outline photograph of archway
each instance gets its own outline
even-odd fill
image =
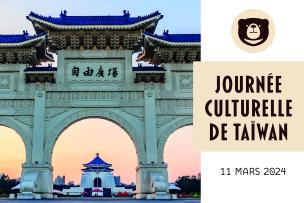
[[[81,1],[72,4],[68,1],[55,2],[50,0],[39,2],[32,0],[24,2],[13,0],[0,3],[3,8],[2,16],[10,16],[11,21],[0,21],[0,137],[13,134],[20,138],[24,146],[24,159],[22,163],[12,157],[8,166],[4,159],[9,157],[5,151],[0,154],[0,173],[4,178],[0,179],[0,194],[2,185],[14,180],[16,192],[8,191],[0,195],[7,197],[21,199],[51,199],[65,197],[89,198],[94,197],[148,199],[200,199],[200,151],[195,152],[192,142],[193,104],[193,62],[201,60],[200,9],[200,0],[194,0],[189,3],[182,1],[172,3],[158,0],[152,2],[132,1]],[[13,165],[17,166],[18,170],[6,170]],[[179,164],[184,161],[184,165]]]

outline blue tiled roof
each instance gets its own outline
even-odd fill
[[[165,68],[164,67],[152,66],[136,66],[138,67],[133,67],[133,71],[163,71],[161,72],[165,71]]]
[[[25,30],[23,34],[7,35],[1,35],[0,33],[0,43],[19,43],[23,42],[40,37],[44,35],[46,33],[42,33],[38,35],[29,35],[26,31],[25,33]]]
[[[100,166],[109,167],[112,165],[105,162],[105,161],[100,158],[98,153],[97,153],[95,158],[90,162],[86,164],[84,164],[85,167],[89,167]]]
[[[55,67],[50,66],[46,66],[42,67],[43,66],[39,67],[35,67],[35,66],[33,67],[29,67],[24,70],[24,72],[42,72],[47,71],[48,73],[48,71],[52,72],[53,71],[57,71],[57,68]]]
[[[88,168],[82,169],[82,171],[87,172],[94,172],[98,171],[101,172],[111,172],[114,170],[110,168],[101,168],[95,167],[97,168]]]
[[[30,13],[29,16],[37,18],[41,20],[49,22],[58,25],[68,25],[72,26],[87,25],[129,25],[137,23],[156,16],[161,15],[159,11],[157,11],[151,14],[145,16],[131,17],[130,16],[129,12],[125,11],[123,15],[121,16],[68,16],[66,11],[62,12],[61,11],[60,17],[52,17],[50,16],[48,17],[37,14],[33,12]]]
[[[162,34],[164,35],[160,35],[148,33],[146,31],[145,35],[149,36],[162,40],[170,42],[185,42],[194,43],[201,42],[201,35],[199,34],[169,34],[168,31],[166,31]]]

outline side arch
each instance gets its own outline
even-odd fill
[[[85,119],[92,118],[99,118],[107,120],[112,122],[116,124],[122,128],[128,134],[132,141],[135,147],[137,155],[137,163],[145,163],[145,146],[140,134],[136,129],[134,125],[121,115],[113,111],[104,109],[83,109],[73,113],[66,114],[62,121],[57,124],[50,130],[45,144],[44,153],[44,161],[47,163],[51,163],[53,150],[56,142],[64,130],[70,126],[78,121]]]
[[[158,160],[160,160],[160,162],[164,162],[164,149],[167,141],[170,136],[177,130],[185,126],[192,125],[193,125],[193,117],[185,117],[181,118],[178,118],[170,122],[164,126],[159,129],[158,134],[159,132],[158,145]]]
[[[25,162],[28,163],[30,163],[32,158],[32,146],[30,132],[31,131],[29,127],[25,126],[22,126],[22,124],[19,124],[19,122],[13,119],[9,118],[0,118],[0,126],[4,126],[12,129],[16,132],[18,133],[18,134],[21,138],[24,144],[26,153],[26,158]]]

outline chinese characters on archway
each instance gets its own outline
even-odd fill
[[[94,62],[92,63],[87,63],[83,64],[75,63],[70,63],[67,68],[66,71],[66,80],[73,81],[121,81],[123,78],[124,74],[123,65],[120,63],[98,63]]]
[[[103,67],[101,65],[99,68],[96,72],[97,72],[96,74],[94,73],[94,69],[89,67],[87,67],[85,71],[81,72],[80,71],[79,67],[75,66],[74,67],[72,70],[72,75],[78,77],[79,77],[80,74],[83,74],[83,76],[93,76],[95,74],[95,77],[105,77],[105,72]],[[118,76],[118,72],[117,67],[112,67],[114,68],[108,68],[106,72],[107,76],[112,76],[110,77],[116,78]]]

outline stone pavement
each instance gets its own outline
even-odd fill
[[[97,202],[104,203],[102,202],[129,203],[159,203],[200,203],[200,200],[198,199],[188,199],[168,200],[145,200],[125,199],[105,199],[85,198],[81,198],[73,199],[65,199],[45,200],[16,200],[4,199],[0,199],[0,203],[10,202],[11,203],[76,203]]]

